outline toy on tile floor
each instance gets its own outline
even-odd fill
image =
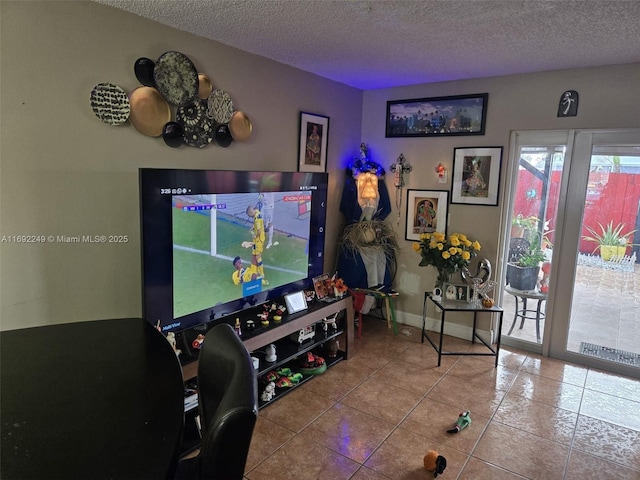
[[[447,465],[446,459],[437,452],[433,450],[428,450],[423,460],[425,469],[430,472],[434,473],[434,478],[443,473]]]
[[[457,433],[470,425],[471,421],[470,415],[470,411],[465,411],[460,414],[458,419],[452,429],[447,430],[448,433]]]

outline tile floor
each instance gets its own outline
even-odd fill
[[[260,411],[245,471],[245,478],[251,480],[323,479],[332,480],[433,479],[423,468],[423,455],[431,448],[447,458],[448,467],[439,478],[480,480],[485,479],[640,479],[640,381],[617,376],[508,348],[501,350],[499,366],[495,369],[493,357],[444,356],[441,367],[437,367],[437,355],[427,343],[421,345],[419,329],[400,325],[402,334],[394,337],[383,320],[368,316],[363,323],[363,338],[355,342],[350,360],[342,362]],[[446,434],[462,410],[471,410],[472,424],[458,434]],[[460,351],[477,347],[457,338],[445,337],[445,348]]]

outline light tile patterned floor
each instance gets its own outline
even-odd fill
[[[351,359],[340,363],[261,411],[255,431],[245,474],[248,480],[347,480],[405,480],[433,478],[423,469],[423,455],[431,448],[447,458],[448,465],[442,479],[512,479],[577,480],[611,478],[626,480],[640,480],[640,381],[605,373],[512,349],[502,349],[497,369],[491,357],[443,356],[442,367],[437,367],[437,355],[429,345],[420,343],[420,332],[412,327],[400,326],[408,335],[394,336],[381,319],[369,317],[364,320],[362,340],[356,340]],[[461,411],[471,410],[472,425],[458,434],[447,434]],[[448,336],[444,344],[460,349],[472,349],[471,343]]]

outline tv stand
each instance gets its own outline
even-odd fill
[[[342,335],[343,341],[335,358],[327,358],[324,354],[319,354],[325,359],[328,368],[349,357],[349,350],[354,340],[354,313],[352,297],[348,295],[331,302],[311,301],[306,310],[293,314],[284,314],[281,322],[274,322],[271,318],[269,327],[256,328],[253,332],[246,331],[244,327],[248,319],[254,320],[258,326],[257,313],[262,311],[262,306],[218,319],[218,322],[223,321],[233,326],[236,318],[240,318],[242,325],[242,338],[246,349],[261,361],[257,374],[259,379],[258,390],[259,398],[264,386],[259,377],[271,371],[287,365],[300,355],[318,348],[326,342]],[[198,414],[197,403],[192,402],[185,410],[185,433],[183,455],[198,447],[200,441],[198,429],[195,427]],[[288,337],[309,326],[314,325],[338,313],[337,330],[329,329],[325,332],[322,328],[317,328],[314,338],[298,344]],[[197,378],[198,359],[183,365],[183,377],[186,386],[194,386]],[[276,395],[267,403],[259,399],[259,408],[263,408],[314,377],[306,375],[298,385],[284,389],[277,389]],[[265,362],[264,347],[271,344],[276,345],[277,359],[273,362]]]

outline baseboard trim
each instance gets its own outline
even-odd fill
[[[472,336],[472,325],[467,325],[446,321],[444,327],[444,334],[461,339],[470,341]],[[422,316],[399,311],[396,311],[396,319],[399,324],[415,327],[420,331],[422,330]],[[440,333],[440,319],[431,317],[427,317],[425,324],[426,330]],[[494,330],[486,330],[476,329],[476,333],[487,343],[493,343]]]

